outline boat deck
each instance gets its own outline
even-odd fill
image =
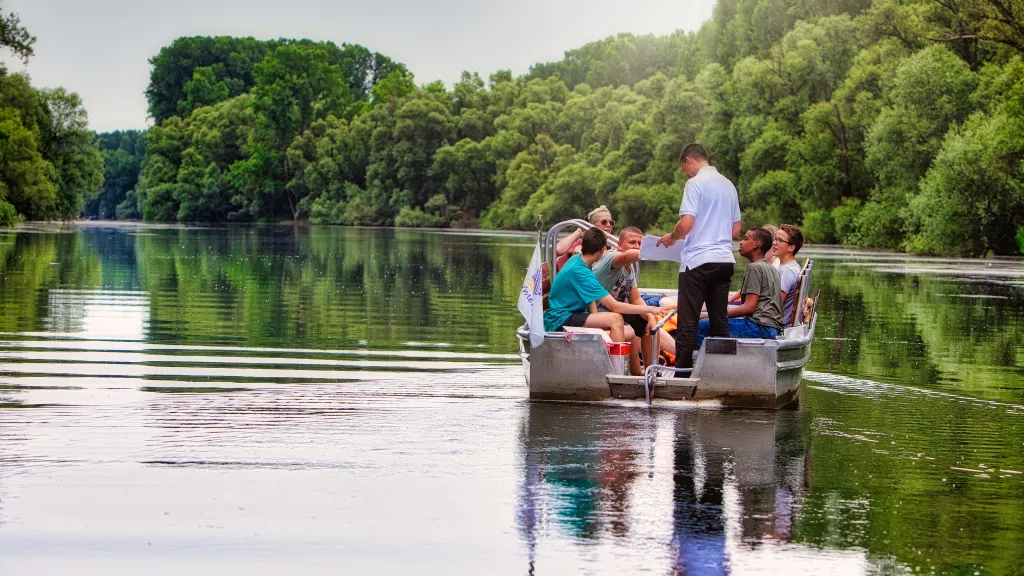
[[[654,382],[652,393],[652,398],[674,400],[692,400],[700,382],[700,378],[685,378],[659,377]],[[628,376],[608,375],[606,377],[612,397],[620,399],[646,399],[644,376]]]

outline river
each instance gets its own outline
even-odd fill
[[[484,574],[1024,574],[1024,265],[1019,261],[944,260],[808,247],[799,256],[815,258],[820,317],[799,410],[767,411],[528,403],[516,352],[517,296],[534,245],[531,236],[385,229],[258,227],[168,227],[89,223],[72,226],[30,225],[0,232],[0,573],[204,574],[209,573]],[[643,284],[672,287],[672,265],[644,265]]]

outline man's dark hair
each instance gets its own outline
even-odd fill
[[[773,244],[773,238],[771,233],[767,230],[763,228],[752,228],[749,230],[754,232],[754,238],[760,245],[762,256],[766,254],[771,248]]]
[[[696,143],[692,143],[685,146],[682,150],[679,161],[682,164],[688,157],[696,160],[708,161],[708,154],[704,147]]]
[[[634,234],[638,235],[643,236],[643,232],[638,228],[634,226],[626,226],[619,230],[619,236],[620,240],[625,234]]]
[[[582,235],[582,247],[581,251],[583,255],[590,255],[599,252],[602,248],[606,246],[607,237],[601,229],[595,227],[588,230]]]
[[[802,247],[804,243],[804,240],[802,232],[799,228],[794,225],[788,224],[784,224],[779,228],[789,236],[789,242],[794,248],[793,254],[796,255]]]

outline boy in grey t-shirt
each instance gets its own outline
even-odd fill
[[[763,338],[772,339],[777,338],[784,326],[782,315],[781,288],[781,281],[779,272],[763,258],[773,243],[772,234],[762,228],[755,228],[747,231],[740,243],[739,253],[750,260],[750,264],[745,271],[740,290],[742,303],[728,309],[730,336],[736,338]],[[706,319],[698,322],[697,350],[710,332],[710,322]]]
[[[798,298],[797,289],[801,268],[795,258],[803,243],[802,231],[796,226],[784,223],[775,234],[774,243],[775,252],[780,261],[779,269],[781,280],[781,295],[783,302],[783,316],[784,324],[788,327],[792,325],[794,306],[794,302]]]
[[[619,234],[619,251],[607,251],[604,256],[592,265],[591,269],[600,284],[616,301],[639,305],[645,305],[639,294],[636,278],[633,272],[632,265],[639,260],[639,249],[643,236],[642,230],[630,226],[622,229]],[[639,352],[642,351],[647,362],[651,364],[652,340],[648,330],[655,323],[651,315],[623,314],[623,321],[632,327],[636,335],[630,353],[631,372],[639,375],[642,371]]]

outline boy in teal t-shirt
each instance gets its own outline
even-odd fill
[[[601,286],[590,267],[604,255],[606,236],[600,229],[594,228],[584,233],[581,254],[571,258],[557,273],[549,293],[548,306],[544,313],[545,331],[556,331],[565,326],[582,326],[609,330],[612,340],[617,342],[632,341],[634,334],[633,329],[624,325],[622,314],[661,314],[663,309],[656,307],[618,302]],[[612,312],[600,312],[588,313],[588,308],[592,302],[598,302]]]
[[[586,318],[586,312],[590,303],[610,295],[601,285],[581,255],[572,256],[557,274],[550,291],[548,303],[549,307],[544,313],[545,330],[550,331],[557,331],[563,326],[582,326]],[[579,322],[568,323],[575,315],[582,316]]]

